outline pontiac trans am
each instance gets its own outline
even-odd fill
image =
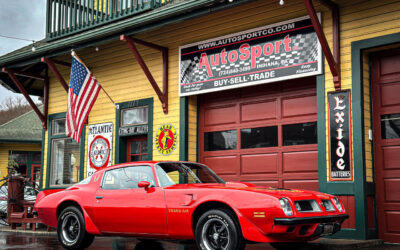
[[[268,242],[275,245],[280,242],[291,242],[295,244],[315,239],[323,235],[333,234],[340,230],[342,222],[348,217],[342,204],[337,198],[331,195],[312,191],[281,189],[269,187],[260,187],[249,183],[233,182],[225,182],[205,165],[187,162],[147,162],[126,163],[105,168],[96,172],[90,177],[64,190],[45,190],[38,194],[34,209],[44,224],[57,228],[58,239],[65,249],[80,249],[88,247],[94,240],[95,235],[107,236],[130,236],[138,238],[190,240],[195,240],[199,249],[224,249],[229,250],[244,249],[246,242]]]

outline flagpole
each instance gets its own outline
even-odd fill
[[[75,58],[88,68],[78,56],[74,50],[72,48],[71,52],[71,56],[75,57]],[[103,91],[114,105],[116,105],[116,104],[110,96],[103,87],[100,83],[98,83]]]

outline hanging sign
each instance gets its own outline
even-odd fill
[[[88,142],[88,154],[87,177],[91,176],[95,171],[112,164],[112,149],[113,127],[113,123],[104,123],[102,124],[89,125]]]
[[[183,46],[180,47],[180,96],[185,96],[234,88],[278,81],[320,74],[322,73],[322,58],[321,47],[309,17],[307,16],[279,23],[224,36]]]
[[[157,131],[155,139],[155,143],[156,147],[160,154],[164,155],[168,155],[172,153],[175,149],[177,144],[177,132],[174,126],[170,124],[164,124],[160,126],[160,127]]]
[[[121,127],[119,130],[119,134],[120,136],[135,135],[147,134],[148,132],[148,125],[141,125],[139,126]]]
[[[352,142],[351,112],[351,95],[350,91],[341,91],[337,92],[328,93],[329,115],[329,145],[330,168],[329,169],[329,181],[353,181],[353,175],[352,150],[351,146]]]

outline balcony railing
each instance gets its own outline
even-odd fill
[[[166,5],[172,2],[174,0],[47,0],[47,21],[46,38],[50,40],[73,34],[115,21],[124,18],[128,17]]]

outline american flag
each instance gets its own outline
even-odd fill
[[[72,138],[79,143],[82,130],[83,126],[86,121],[91,109],[95,102],[101,87],[100,85],[89,70],[77,56],[73,54],[72,59],[71,73],[69,86],[68,99],[68,106],[66,120],[66,135]]]

